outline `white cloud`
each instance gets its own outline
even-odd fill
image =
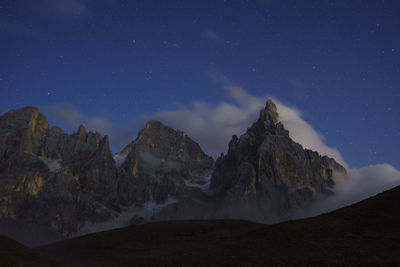
[[[91,117],[83,115],[74,105],[66,104],[55,104],[53,105],[48,105],[40,107],[40,109],[49,119],[54,120],[64,128],[69,131],[76,131],[80,125],[84,125],[88,131],[97,131],[104,135],[109,135],[111,144],[117,149],[119,150],[132,141],[136,134],[140,124],[139,120],[134,120],[123,126],[114,123],[106,117],[98,116]]]
[[[347,165],[340,153],[337,149],[329,146],[324,143],[324,138],[309,124],[301,118],[301,112],[295,108],[289,107],[284,105],[277,100],[273,99],[277,106],[280,121],[284,124],[285,128],[289,130],[290,137],[295,141],[301,144],[305,148],[313,150],[318,152],[323,155],[333,158],[338,162],[347,168]]]
[[[242,135],[251,124],[257,120],[260,110],[265,107],[267,96],[261,97],[252,95],[248,93],[240,87],[229,86],[225,89],[232,103],[224,102],[214,106],[206,103],[193,103],[190,108],[170,111],[162,111],[147,117],[150,119],[157,119],[174,128],[183,129],[188,135],[201,144],[202,148],[207,152],[215,156],[222,152],[226,152],[227,145],[233,134]],[[276,99],[272,98],[277,106],[280,120],[289,131],[292,139],[299,143],[305,148],[317,151],[321,154],[334,158],[340,163],[347,166],[345,162],[337,149],[327,146],[324,142],[322,136],[309,125],[306,121],[301,118],[301,113],[296,109],[285,105]],[[214,73],[218,80],[226,81],[229,78]]]
[[[306,217],[313,216],[347,206],[370,197],[399,185],[400,185],[400,171],[396,169],[390,164],[379,164],[375,165],[371,165],[363,167],[359,169],[352,169],[348,170],[348,179],[337,180],[334,189],[335,194],[328,198],[318,201],[308,210],[299,212],[295,217]]]
[[[212,30],[204,30],[201,34],[202,38],[203,38],[208,41],[219,43],[223,42],[224,40],[218,33]]]
[[[326,155],[333,158],[348,169],[348,179],[336,179],[334,190],[335,194],[331,197],[317,201],[310,211],[295,214],[295,218],[311,216],[330,211],[357,202],[400,184],[400,171],[389,164],[370,165],[359,169],[350,169],[337,149],[329,146],[324,142],[324,138],[309,124],[302,118],[301,113],[298,109],[282,104],[279,100],[272,98],[277,106],[280,120],[289,131],[290,137],[304,147],[318,152],[322,155]],[[221,151],[226,151],[228,142],[233,134],[241,135],[258,117],[259,111],[264,108],[267,97],[260,97],[252,95],[238,87],[229,86],[227,92],[233,103],[223,102],[214,106],[204,103],[195,103],[189,108],[171,111],[163,111],[150,116],[176,128],[183,129],[200,144],[205,151],[215,156]],[[217,81],[230,81],[220,73],[214,72]]]
[[[8,19],[0,18],[0,33],[24,34],[32,36],[41,35],[47,34],[46,33],[42,28],[37,25],[33,24],[27,24],[17,21],[19,20],[13,19]]]
[[[24,0],[25,4],[28,9],[32,12],[41,15],[79,15],[88,12],[87,1],[83,0],[42,0],[28,1]]]
[[[379,164],[375,165],[371,165],[358,169],[349,169],[349,176],[351,178],[346,181],[342,181],[337,183],[336,192],[342,192],[342,198],[343,204],[350,204],[362,199],[366,198],[375,194],[391,188],[400,184],[400,171],[396,169],[390,164]]]
[[[111,143],[117,144],[121,147],[129,143],[145,120],[156,119],[176,129],[182,129],[192,138],[199,143],[205,152],[216,156],[222,151],[226,152],[228,143],[233,134],[241,135],[250,125],[258,119],[260,109],[264,108],[267,97],[251,95],[239,87],[229,86],[225,91],[232,102],[222,102],[216,105],[203,102],[194,102],[190,107],[167,111],[162,111],[155,114],[137,118],[124,127],[117,126],[105,117],[85,117],[72,105],[57,105],[42,107],[46,114],[65,124],[68,128],[76,129],[80,124],[84,124],[90,130],[96,130],[104,134],[109,134]],[[277,105],[280,120],[290,132],[290,136],[304,147],[332,157],[347,167],[349,176],[347,179],[338,179],[334,188],[335,195],[327,199],[316,202],[312,209],[305,213],[295,215],[301,217],[314,215],[336,209],[361,200],[376,194],[400,184],[400,171],[388,164],[371,165],[358,169],[349,169],[338,150],[325,144],[323,137],[309,124],[301,116],[301,111],[283,104],[279,100],[272,98]],[[218,80],[229,80],[225,76]]]
[[[265,99],[254,97],[248,94],[242,89],[235,87],[228,88],[229,96],[235,103],[223,102],[215,106],[202,102],[194,102],[190,108],[185,108],[177,110],[167,111],[162,111],[143,118],[150,119],[154,119],[159,120],[165,124],[177,129],[182,129],[192,138],[199,143],[206,152],[215,156],[227,149],[227,145],[233,134],[241,134],[256,120],[259,112],[265,105]]]

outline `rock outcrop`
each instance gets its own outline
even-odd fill
[[[283,219],[298,207],[306,206],[314,201],[317,196],[333,194],[331,190],[334,184],[333,175],[346,176],[346,170],[332,158],[322,157],[316,152],[302,148],[301,144],[296,143],[289,137],[289,133],[279,121],[276,105],[269,99],[265,108],[260,113],[259,119],[239,138],[234,135],[229,143],[229,149],[227,154],[222,156],[217,159],[211,182],[211,190],[217,199],[218,206],[215,217],[220,218],[232,217],[251,219],[266,222],[272,222]]]
[[[59,127],[49,128],[47,120],[35,107],[27,107],[22,109],[9,111],[0,117],[0,218],[33,224],[43,225],[51,231],[69,235],[76,232],[87,221],[102,221],[111,217],[113,213],[118,212],[117,175],[117,170],[110,150],[107,136],[103,138],[97,133],[87,133],[82,125],[76,133],[67,136]]]
[[[259,118],[240,138],[233,136],[227,154],[216,161],[204,153],[198,144],[181,131],[174,130],[157,121],[149,121],[134,140],[119,153],[113,155],[111,151],[108,136],[102,136],[98,133],[88,132],[83,125],[74,133],[67,134],[57,127],[50,127],[45,116],[33,106],[7,112],[0,117],[0,223],[7,225],[29,225],[52,232],[68,236],[156,220],[218,218],[242,218],[266,222],[281,220],[298,208],[314,202],[317,197],[332,194],[331,189],[334,184],[333,175],[346,175],[345,169],[333,160],[306,149],[293,141],[281,123],[274,102],[268,101]]]
[[[66,134],[58,127],[49,127],[46,117],[33,106],[21,109],[9,111],[0,117],[0,220],[22,224],[32,224],[42,226],[50,231],[69,236],[81,232],[90,232],[99,229],[96,225],[109,221],[114,225],[107,224],[105,228],[123,226],[131,222],[144,222],[155,219],[174,218],[171,212],[157,214],[165,207],[174,210],[173,214],[183,214],[188,211],[177,207],[177,202],[181,201],[187,204],[199,198],[208,198],[204,191],[209,184],[214,160],[201,150],[200,146],[180,131],[176,131],[156,121],[149,121],[136,139],[117,155],[111,153],[108,136],[102,137],[99,133],[87,132],[83,125],[78,130],[70,135]],[[126,218],[120,219],[122,213]]]
[[[120,197],[125,205],[131,205],[142,206],[148,203],[153,203],[157,205],[163,205],[163,203],[171,203],[168,208],[169,212],[165,213],[155,214],[153,219],[190,218],[194,216],[193,207],[186,209],[181,208],[182,203],[193,203],[200,199],[207,199],[207,195],[203,192],[208,188],[211,176],[214,160],[203,152],[199,145],[187,136],[184,132],[175,130],[164,125],[160,122],[156,121],[150,121],[146,123],[145,128],[139,132],[137,139],[125,147],[117,156],[124,159],[119,168],[120,183],[121,185]]]

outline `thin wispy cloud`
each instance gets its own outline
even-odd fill
[[[0,32],[12,32],[19,31],[21,27],[18,23],[12,22],[8,20],[2,19],[0,19]]]
[[[0,32],[4,33],[17,34],[22,34],[34,37],[37,35],[41,36],[46,33],[45,32],[42,28],[35,24],[29,24],[20,22],[16,20],[15,20],[0,18]]]
[[[0,32],[5,33],[29,36],[33,38],[41,38],[50,36],[50,32],[48,28],[49,24],[48,19],[53,20],[68,20],[78,16],[91,14],[90,13],[89,3],[94,4],[91,0],[16,0],[16,5],[19,6],[22,11],[23,9],[24,16],[22,17],[16,14],[8,14],[0,19]]]
[[[213,30],[207,29],[208,30],[204,30],[201,34],[201,37],[206,40],[211,42],[220,43],[224,42],[224,40],[217,32]]]
[[[220,87],[225,88],[231,86],[237,86],[235,82],[231,79],[221,70],[215,67],[210,67],[206,70],[206,74],[210,80],[214,82],[220,86]]]
[[[108,135],[110,137],[111,145],[118,151],[133,140],[137,136],[137,131],[143,123],[136,119],[131,121],[124,125],[121,125],[114,123],[108,118],[104,116],[87,116],[80,112],[76,106],[69,104],[58,104],[41,106],[40,109],[49,119],[55,121],[63,127],[68,132],[76,131],[80,125],[84,125],[87,130],[95,132],[96,131],[104,135]]]
[[[47,16],[50,15],[63,15],[68,16],[85,14],[89,12],[88,5],[88,1],[84,0],[37,0],[33,1],[24,1],[27,9],[31,12],[37,15]]]

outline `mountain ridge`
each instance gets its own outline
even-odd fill
[[[305,207],[315,201],[316,194],[328,195],[334,184],[333,172],[346,176],[346,170],[334,160],[303,148],[289,138],[289,133],[279,121],[276,105],[269,99],[258,120],[239,138],[233,135],[227,155],[219,157],[216,162],[202,150],[200,146],[182,131],[172,129],[158,121],[149,121],[134,140],[118,153],[112,155],[108,136],[86,131],[82,124],[73,134],[66,134],[58,127],[50,127],[45,116],[33,107],[9,111],[0,117],[0,200],[0,220],[12,220],[46,227],[52,232],[70,236],[138,223],[163,220],[229,218],[242,218],[265,222],[274,222],[288,219],[294,210]],[[283,165],[289,166],[286,172]]]

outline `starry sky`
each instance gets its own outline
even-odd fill
[[[259,97],[270,96],[302,112],[302,117],[322,135],[327,144],[338,149],[352,167],[387,162],[400,169],[400,2],[396,0],[335,1],[327,0],[235,0],[229,1],[125,0],[0,0],[0,113],[25,106],[38,106],[49,117],[51,125],[61,125],[67,131],[72,131],[68,118],[57,115],[53,107],[63,108],[78,119],[93,118],[118,128],[130,127],[137,132],[136,118],[182,108],[193,109],[193,103],[203,102],[211,107],[232,101],[224,88],[233,85],[238,86],[250,95]],[[115,150],[120,149],[117,138],[111,138]]]

